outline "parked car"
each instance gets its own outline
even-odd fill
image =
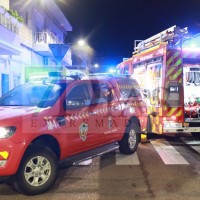
[[[42,193],[46,191],[53,185],[56,180],[60,161],[69,160],[89,152],[95,149],[100,149],[109,144],[117,142],[120,152],[124,154],[131,154],[135,152],[140,141],[140,134],[146,127],[146,106],[137,82],[126,77],[113,77],[105,76],[97,77],[93,76],[83,80],[57,80],[49,82],[35,83],[28,83],[15,88],[0,98],[0,178],[3,182],[9,178],[11,184],[20,192],[27,195],[34,195]]]

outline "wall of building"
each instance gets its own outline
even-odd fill
[[[13,55],[1,55],[0,51],[0,97],[4,93],[10,90],[20,84],[25,83],[25,71],[27,67],[48,67],[50,66],[57,67],[55,60],[53,56],[48,56],[42,55],[34,50],[35,39],[35,35],[37,31],[42,31],[47,30],[52,33],[57,37],[60,42],[63,42],[63,30],[59,26],[59,21],[55,20],[51,15],[46,7],[36,6],[40,1],[36,0],[32,1],[22,0],[0,0],[0,4],[8,10],[9,8],[17,10],[18,12],[25,20],[23,25],[19,27],[19,32],[16,34],[19,35],[20,45],[20,53]],[[0,34],[0,39],[5,39],[3,38]]]
[[[8,10],[9,10],[9,0],[0,0],[0,6],[2,6]]]
[[[44,58],[33,51],[30,50],[25,47],[22,47],[22,50],[21,55],[12,55],[0,56],[0,96],[5,92],[9,91],[10,90],[20,84],[24,84],[25,82],[25,73],[26,67],[44,67]],[[5,79],[9,79],[7,83]]]

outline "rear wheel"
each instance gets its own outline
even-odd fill
[[[34,145],[28,149],[23,158],[21,164],[15,177],[14,184],[15,188],[24,194],[29,195],[35,195],[43,193],[47,191],[54,183],[57,177],[58,167],[58,160],[54,152],[49,149],[49,148],[41,146],[38,146]]]
[[[133,154],[136,150],[140,139],[139,135],[140,129],[135,123],[131,122],[130,125],[131,126],[127,126],[123,137],[121,141],[119,143],[119,149],[122,154]]]

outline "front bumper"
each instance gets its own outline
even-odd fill
[[[17,144],[8,139],[0,141],[0,155],[1,153],[0,160],[0,178],[5,179],[5,177],[14,175],[17,171],[21,160],[26,148],[26,144],[24,143],[19,143]],[[6,155],[7,156],[2,156],[2,155]]]
[[[164,126],[163,132],[166,133],[188,133],[195,132],[199,132],[200,135],[200,127],[186,127],[172,128],[165,128]]]

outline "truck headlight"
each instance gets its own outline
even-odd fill
[[[9,137],[13,135],[15,133],[16,129],[16,127],[12,126],[8,126],[10,127],[0,127],[0,139],[4,139]]]

